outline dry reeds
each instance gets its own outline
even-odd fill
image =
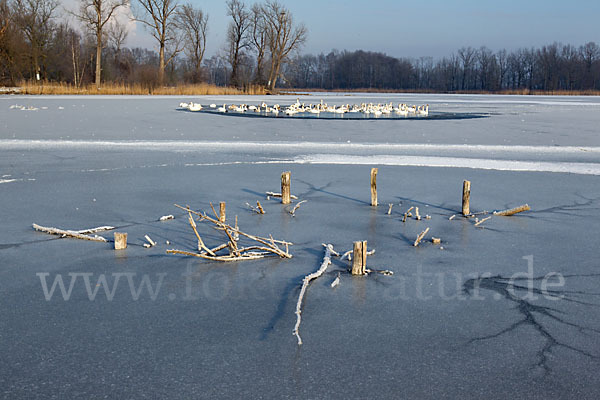
[[[204,83],[196,84],[190,84],[167,87],[152,87],[148,85],[140,84],[104,83],[99,90],[94,84],[79,87],[63,82],[45,82],[25,81],[20,83],[20,93],[34,95],[261,95],[265,94],[264,88],[257,86],[252,86],[242,89],[231,87],[221,87],[211,84]]]

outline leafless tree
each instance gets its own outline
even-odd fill
[[[502,49],[496,53],[496,57],[498,66],[498,86],[500,89],[504,88],[505,78],[508,68],[508,54],[506,50]]]
[[[79,0],[79,12],[73,14],[89,29],[95,37],[96,51],[95,82],[97,88],[101,87],[101,66],[102,50],[104,46],[103,40],[105,35],[105,27],[113,17],[117,9],[128,4],[128,0]]]
[[[249,36],[251,44],[256,54],[256,68],[254,82],[259,85],[264,85],[265,81],[264,74],[264,68],[263,64],[265,59],[267,47],[267,26],[263,7],[256,3],[252,7],[250,16],[251,22],[250,34]]]
[[[108,40],[110,44],[114,49],[117,56],[121,51],[122,47],[124,43],[127,39],[129,31],[128,32],[127,23],[119,21],[114,19],[108,28],[107,32],[108,36]]]
[[[462,90],[468,89],[471,76],[471,71],[475,62],[476,50],[471,47],[463,47],[458,50],[458,56],[462,63]]]
[[[177,24],[176,17],[179,5],[176,0],[138,0],[138,4],[142,7],[137,12],[136,20],[142,23],[149,29],[151,34],[158,43],[159,47],[159,65],[158,78],[160,85],[164,84],[165,67],[175,58],[178,53],[182,51],[180,34]]]
[[[244,49],[250,45],[247,35],[251,25],[250,14],[244,2],[239,0],[227,0],[227,13],[232,19],[229,24],[227,34],[228,56],[229,62],[231,66],[231,76],[230,81],[232,85],[239,86],[239,68],[241,53]]]
[[[177,18],[179,26],[183,33],[184,41],[183,47],[188,58],[191,62],[193,67],[193,82],[199,82],[201,75],[201,67],[204,56],[206,45],[206,38],[208,26],[208,14],[204,14],[202,10],[193,7],[191,3],[182,6],[177,14]]]
[[[593,42],[589,42],[580,47],[581,56],[584,62],[584,80],[583,84],[587,87],[596,88],[597,77],[596,79],[593,74],[592,68],[594,64],[600,57],[600,46]]]
[[[267,41],[271,59],[271,62],[268,79],[268,88],[273,91],[282,65],[291,51],[299,49],[307,39],[307,28],[302,24],[294,26],[292,14],[278,2],[274,0],[268,0],[263,7],[265,20],[267,29]]]
[[[52,35],[54,28],[53,20],[58,4],[58,0],[13,0],[11,13],[12,17],[12,21],[24,34],[30,46],[30,53],[32,65],[35,74],[41,73],[41,64],[46,56],[45,49]]]
[[[0,0],[0,40],[4,40],[3,39],[8,29],[9,23],[9,15],[10,11],[7,3],[6,0]]]

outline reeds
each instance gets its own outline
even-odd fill
[[[251,86],[241,89],[230,87],[221,87],[211,84],[202,83],[198,84],[190,84],[175,86],[152,87],[147,85],[137,84],[105,83],[99,88],[92,84],[79,87],[63,82],[46,82],[24,81],[20,83],[20,93],[24,94],[39,95],[261,95],[265,94],[264,88],[259,86]]]

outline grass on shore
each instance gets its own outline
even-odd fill
[[[197,84],[191,84],[169,87],[156,87],[152,88],[141,84],[134,84],[104,83],[99,90],[94,84],[78,87],[67,83],[47,82],[39,82],[25,81],[20,83],[19,88],[21,94],[41,95],[262,95],[266,94],[265,88],[258,86],[252,86],[242,89],[231,87],[220,87],[215,85],[203,83]]]
[[[56,82],[48,82],[24,81],[16,88],[10,88],[9,93],[15,93],[35,95],[264,95],[270,93],[263,87],[254,85],[241,89],[233,87],[223,87],[205,83],[181,85],[177,86],[151,87],[141,84],[124,84],[108,82],[99,89],[93,84],[78,87],[71,84]],[[521,89],[494,91],[436,91],[429,89],[405,89],[401,90],[366,88],[358,89],[337,89],[331,90],[325,89],[303,88],[293,89],[280,88],[274,93],[284,95],[294,95],[324,92],[351,93],[384,93],[469,94],[521,95],[600,96],[600,90],[545,91],[537,90]]]

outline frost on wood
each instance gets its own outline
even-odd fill
[[[204,213],[200,213],[192,210],[189,207],[175,206],[188,212],[189,221],[198,241],[198,252],[194,252],[174,249],[167,250],[167,254],[178,254],[197,257],[211,260],[227,262],[234,261],[259,259],[268,256],[276,255],[282,258],[293,258],[289,251],[289,246],[293,243],[285,241],[272,239],[273,237],[266,238],[248,234],[239,230],[236,216],[236,226],[234,227],[220,220],[218,215],[211,204],[215,217],[213,218]],[[199,221],[205,221],[213,224],[215,229],[224,233],[227,238],[227,242],[211,249],[206,246],[199,235],[195,221],[192,215],[195,215]],[[241,236],[253,242],[252,244],[242,248],[239,243]],[[218,252],[227,250],[229,254],[218,254]],[[281,245],[285,246],[285,250],[279,247]]]
[[[275,197],[279,198],[283,196],[282,195],[281,193],[270,192],[266,192],[266,195],[269,197]],[[297,200],[298,198],[297,196],[293,195],[290,194],[290,198],[293,199]]]
[[[340,274],[338,271],[338,274],[334,281],[332,282],[330,286],[333,288],[335,288],[338,284],[339,286],[340,280]]]
[[[322,275],[331,263],[331,255],[340,255],[334,251],[332,244],[322,244],[325,248],[325,253],[322,264],[318,270],[304,277],[303,283],[297,303],[296,308],[296,312],[297,320],[293,331],[293,335],[297,337],[298,341],[298,345],[302,345],[302,341],[299,333],[299,329],[301,321],[302,305],[302,301],[310,281],[319,277]]]
[[[265,212],[262,206],[258,200],[257,203],[257,207],[255,207],[246,202],[246,204],[252,211],[258,214],[265,214]]]
[[[418,236],[413,244],[414,247],[418,246],[421,241],[425,236],[429,230],[429,227],[428,227],[418,235]]]
[[[488,217],[478,221],[475,221],[477,222],[473,225],[477,227],[480,225],[484,222],[492,218],[491,216]]]
[[[296,204],[293,209],[288,212],[294,217],[297,210],[302,204],[308,201],[309,200],[303,200]]]
[[[521,212],[530,210],[530,206],[527,204],[525,204],[511,209],[500,211],[496,211],[495,210],[494,215],[501,216],[508,216],[516,214]]]
[[[156,242],[155,242],[147,235],[145,235],[145,239],[147,240],[149,245],[150,245],[150,247],[156,246]]]
[[[68,237],[85,240],[101,242],[108,242],[105,238],[97,235],[91,236],[84,234],[80,233],[80,231],[66,230],[50,227],[45,227],[38,225],[34,223],[33,228],[38,231],[46,233],[55,235],[59,235],[63,237]],[[84,230],[84,232],[90,232],[97,228],[88,230]]]
[[[115,227],[109,226],[101,226],[99,227],[93,228],[77,231],[78,233],[83,234],[88,234],[117,229]]]

